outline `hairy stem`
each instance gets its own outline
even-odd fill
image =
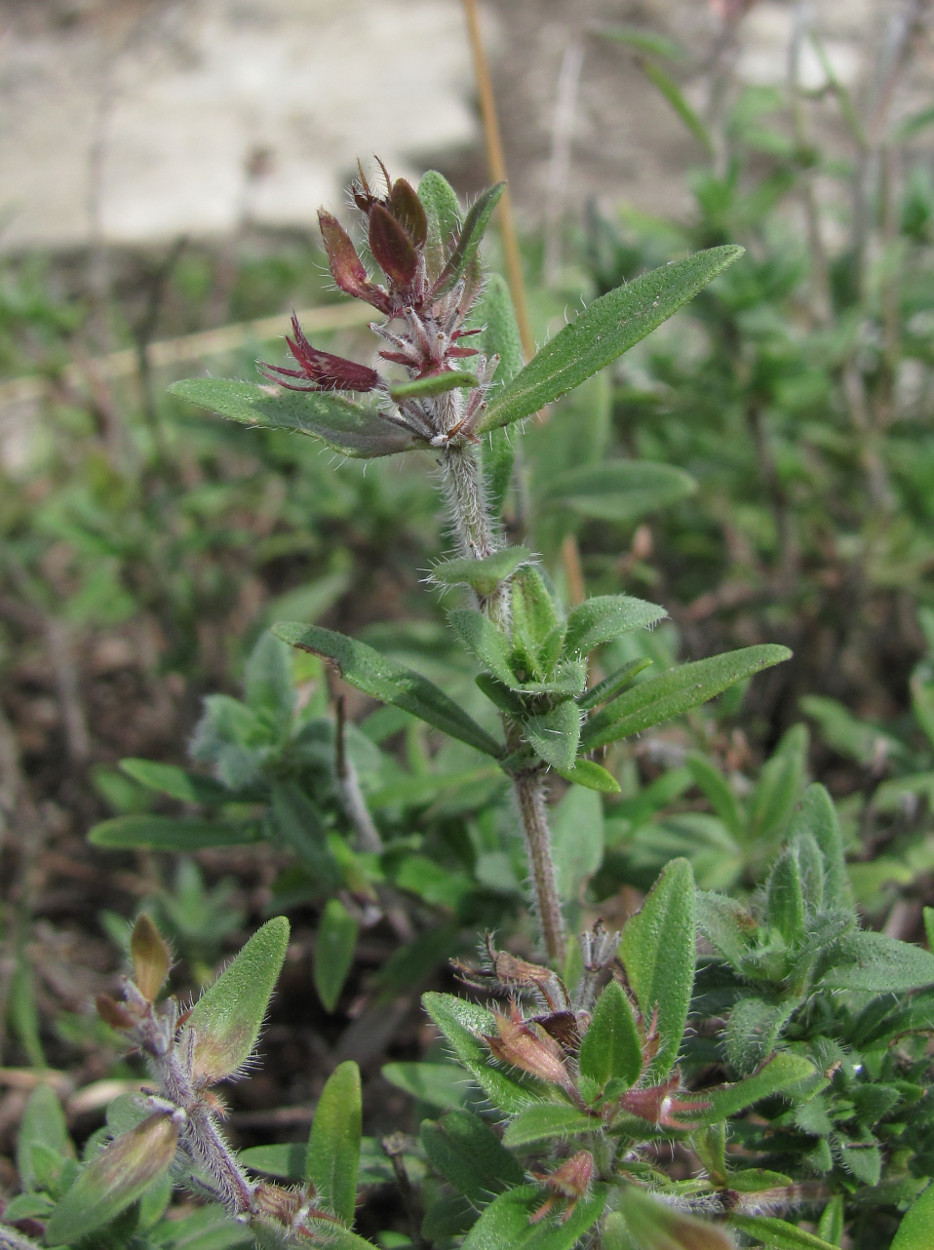
[[[539,771],[521,773],[515,776],[514,783],[535,898],[535,905],[549,962],[559,967],[563,965],[566,954],[566,938],[551,849],[551,840],[547,817],[544,773]]]
[[[566,949],[564,926],[556,883],[546,805],[544,772],[537,769],[516,774],[513,780],[534,894],[534,908],[541,926],[542,936],[549,961],[559,966],[563,963]],[[441,455],[442,484],[448,505],[459,553],[468,558],[481,559],[499,549],[501,545],[489,515],[481,465],[472,447],[450,445]],[[508,585],[501,582],[497,591],[479,602],[480,609],[498,626],[508,629],[509,619]],[[515,724],[504,715],[504,726],[510,749],[519,749],[520,741]]]

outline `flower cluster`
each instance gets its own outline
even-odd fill
[[[386,185],[386,194],[375,194],[362,171],[353,189],[354,204],[366,220],[368,248],[385,281],[380,282],[371,277],[349,234],[331,213],[319,211],[319,223],[332,276],[340,290],[371,305],[384,318],[370,327],[386,345],[378,353],[383,361],[403,367],[409,380],[396,384],[375,369],[316,348],[308,340],[294,315],[287,343],[297,368],[258,363],[265,377],[292,391],[333,391],[357,394],[379,392],[380,401],[389,401],[379,414],[429,446],[438,447],[475,440],[472,430],[483,407],[485,395],[497,362],[463,341],[481,332],[465,325],[480,292],[481,277],[477,254],[479,242],[503,186],[487,189],[462,221],[450,213],[450,235],[444,238],[443,213],[429,215],[420,197],[405,179],[392,180],[380,162]],[[461,371],[460,362],[474,357],[474,372]]]

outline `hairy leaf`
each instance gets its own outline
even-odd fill
[[[339,1065],[328,1079],[318,1100],[307,1147],[304,1178],[313,1182],[318,1198],[326,1208],[350,1225],[353,1221],[356,1199],[356,1183],[361,1141],[361,1086],[359,1069],[354,1061],[345,1061]]]
[[[490,403],[478,427],[478,432],[509,424],[535,412],[577,386],[649,334],[741,255],[743,248],[725,245],[670,264],[600,297],[559,332]]]

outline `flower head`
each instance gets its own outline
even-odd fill
[[[297,369],[258,362],[263,375],[287,389],[307,392],[334,391],[361,394],[380,390],[387,398],[387,411],[380,409],[379,418],[404,428],[430,448],[475,441],[473,429],[484,406],[486,391],[497,363],[461,341],[480,332],[465,325],[480,290],[477,248],[502,186],[486,190],[450,238],[444,238],[438,223],[433,237],[429,213],[415,189],[404,179],[392,180],[380,161],[386,189],[382,194],[372,189],[362,169],[353,189],[353,202],[366,220],[368,249],[381,274],[371,275],[347,231],[332,214],[322,210],[318,217],[331,274],[340,291],[370,304],[385,320],[371,323],[371,329],[385,342],[379,358],[406,370],[409,381],[399,385],[370,367],[318,349],[306,337],[294,315],[287,343]],[[477,356],[475,373],[463,373],[458,362]],[[419,388],[406,389],[415,381]]]

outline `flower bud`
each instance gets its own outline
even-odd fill
[[[147,1001],[154,1002],[166,979],[171,962],[169,947],[159,933],[152,919],[144,913],[138,919],[131,935],[130,950],[137,988]]]

